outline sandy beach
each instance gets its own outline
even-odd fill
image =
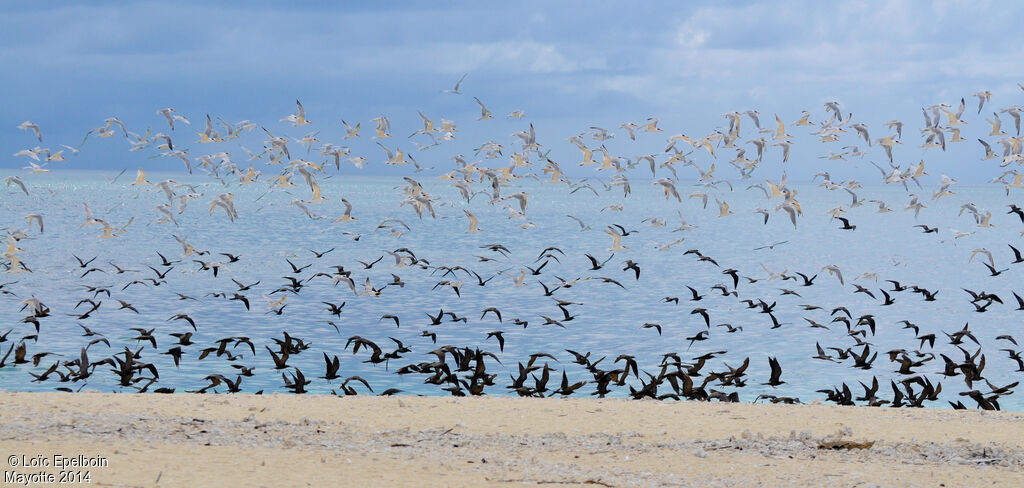
[[[506,486],[529,485],[644,486],[888,486],[1019,486],[1024,478],[1024,417],[1023,413],[802,405],[642,402],[614,399],[575,399],[305,396],[66,394],[0,392],[0,446],[7,484],[44,484],[48,475],[80,478],[88,471],[88,484],[96,486],[359,486]]]

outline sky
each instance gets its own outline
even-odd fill
[[[382,172],[383,152],[373,144],[370,118],[389,116],[396,137],[388,143],[414,149],[406,135],[423,126],[416,111],[459,123],[457,144],[416,153],[418,161],[441,172],[451,169],[450,154],[469,153],[487,139],[514,148],[512,133],[533,124],[550,158],[572,168],[580,153],[566,138],[600,125],[617,134],[608,147],[625,158],[664,150],[666,136],[679,133],[697,137],[726,128],[725,112],[758,110],[767,128],[776,113],[789,125],[808,109],[815,123],[827,119],[823,104],[835,100],[876,138],[887,135],[886,121],[898,118],[907,124],[896,162],[905,166],[923,158],[939,172],[967,182],[984,182],[1000,172],[995,161],[980,162],[983,151],[975,138],[987,136],[991,111],[1024,102],[1018,82],[1024,82],[1024,43],[1019,42],[1024,11],[1002,2],[890,1],[804,2],[302,2],[299,6],[277,2],[1,2],[0,61],[4,73],[0,106],[0,170],[10,174],[27,165],[27,158],[10,156],[24,148],[74,146],[108,117],[118,117],[135,133],[169,131],[157,109],[171,107],[190,118],[199,131],[206,114],[232,121],[249,120],[295,139],[310,131],[281,122],[301,99],[320,141],[347,145],[370,160],[366,172]],[[798,141],[791,162],[765,171],[790,171],[791,180],[806,180],[821,167],[862,181],[879,177],[867,160],[886,161],[877,146],[862,160],[834,162],[818,158],[840,147],[826,145],[790,126]],[[89,139],[66,167],[109,170],[139,167],[180,171],[180,164],[146,151],[129,153],[123,138]],[[966,142],[944,151],[920,149],[921,108],[939,103],[956,104],[966,96]],[[631,143],[619,124],[642,121],[656,116],[665,132]],[[363,123],[364,138],[345,142],[340,120]],[[42,144],[16,126],[27,119],[40,125],[45,136]],[[979,116],[973,92],[991,90],[991,104]],[[191,133],[179,128],[178,145],[200,154]],[[472,96],[482,99],[497,119],[477,122],[480,111]],[[259,147],[265,136],[253,133],[243,145]],[[445,94],[463,74],[462,95]],[[756,136],[749,119],[743,119],[745,141]],[[526,113],[524,120],[505,119],[515,109]],[[859,143],[850,132],[841,145]],[[574,168],[570,174],[589,175],[585,168]],[[1004,131],[1013,122],[1003,113]],[[699,166],[713,162],[704,154]]]

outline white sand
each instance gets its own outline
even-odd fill
[[[54,454],[107,458],[107,466],[88,469],[92,486],[510,486],[519,485],[668,486],[943,486],[1024,486],[1024,414],[923,409],[885,409],[815,405],[801,406],[581,399],[369,397],[214,395],[0,393],[0,460],[6,471],[58,473],[58,469],[11,468],[9,455],[52,458]]]

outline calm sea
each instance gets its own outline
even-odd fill
[[[58,388],[127,392],[107,365],[83,382],[31,381],[53,363],[74,360],[93,337],[84,337],[82,325],[110,340],[89,347],[90,361],[142,347],[141,361],[153,363],[160,373],[156,387],[195,390],[207,385],[206,375],[236,376],[235,363],[256,369],[241,384],[243,392],[284,392],[283,381],[265,348],[286,332],[311,346],[289,359],[287,373],[299,368],[310,381],[309,392],[322,394],[338,388],[339,380],[324,380],[324,354],[341,357],[341,377],[362,376],[377,393],[395,387],[405,394],[448,395],[419,374],[395,375],[400,366],[437,360],[430,352],[443,345],[485,349],[502,361],[487,360],[487,372],[498,375],[486,394],[516,394],[505,388],[532,353],[549,353],[557,359],[538,358],[554,369],[549,387],[557,388],[563,369],[571,382],[594,379],[565,349],[589,353],[606,370],[620,354],[633,355],[642,370],[656,375],[665,353],[678,353],[685,362],[711,351],[726,351],[707,362],[701,373],[728,370],[750,360],[745,387],[713,387],[751,402],[762,393],[813,400],[845,382],[857,396],[876,377],[882,385],[878,396],[892,399],[889,381],[907,378],[884,352],[895,349],[918,350],[936,357],[913,371],[942,386],[940,400],[928,406],[948,407],[947,399],[976,405],[958,393],[973,389],[989,392],[983,381],[968,389],[961,376],[946,378],[941,353],[960,363],[965,355],[947,336],[968,326],[979,344],[966,338],[960,348],[985,355],[984,377],[997,387],[1020,380],[1022,374],[1004,349],[1020,350],[1000,334],[1024,340],[1024,322],[1011,291],[1024,292],[1021,264],[1013,264],[1009,244],[1022,245],[1020,220],[1006,210],[1019,199],[997,187],[953,186],[955,195],[932,201],[936,187],[869,186],[855,190],[860,200],[882,200],[895,211],[881,215],[873,202],[852,209],[848,192],[795,184],[804,213],[795,228],[763,192],[739,181],[734,191],[679,182],[683,201],[668,200],[649,180],[635,180],[629,198],[593,179],[594,191],[527,179],[512,181],[501,194],[528,193],[526,218],[509,217],[515,199],[490,205],[485,194],[467,203],[449,183],[432,176],[413,176],[436,201],[437,218],[419,218],[402,193],[403,179],[340,175],[319,179],[327,202],[307,205],[320,218],[310,219],[291,201],[311,196],[298,176],[295,188],[268,192],[268,182],[225,188],[209,180],[150,174],[153,183],[169,178],[194,185],[198,195],[171,224],[155,207],[168,202],[164,192],[152,186],[132,186],[130,173],[113,183],[94,173],[23,175],[31,194],[4,186],[0,225],[23,230],[31,237],[15,242],[18,257],[32,272],[0,273],[5,295],[0,295],[2,354],[36,329],[22,320],[24,300],[35,296],[51,310],[40,322],[39,337],[25,340],[28,357],[48,351],[38,364],[12,365],[14,353],[0,371],[0,389],[46,391]],[[853,361],[816,361],[816,346],[863,350],[829,312],[845,305],[854,317],[873,314],[877,333],[862,338],[878,356],[870,369],[852,368]],[[392,352],[398,339],[411,350],[386,363],[368,364],[369,353],[345,348],[351,336],[361,336]],[[387,285],[378,296],[355,295],[347,286],[313,274],[334,272],[343,265],[361,292],[366,278],[378,289],[398,275],[405,286]],[[194,330],[183,320],[167,320],[179,312],[189,314],[197,328],[178,368],[165,352],[177,343],[169,334]],[[222,338],[251,337],[256,355],[245,345],[228,349],[241,358],[199,354]],[[232,223],[219,207],[210,215],[213,196],[230,191],[239,217]],[[994,293],[1003,300],[979,314],[964,289]],[[431,267],[399,266],[387,252],[406,247]],[[101,239],[102,225],[85,226],[85,203],[96,218],[123,229],[115,239]],[[740,299],[775,301],[774,315],[782,325],[773,329],[770,316],[744,306]],[[128,283],[157,276],[149,267],[164,271],[158,252],[176,262],[160,285]],[[604,230],[615,223],[631,232],[621,242],[630,249],[610,253],[612,239]],[[939,292],[933,303],[909,291],[895,292],[887,279]],[[922,344],[899,320],[909,320],[936,338],[934,348]],[[245,292],[252,309],[212,293],[235,293],[242,284],[260,283]],[[564,318],[554,299],[570,301],[573,320],[546,326],[542,317]],[[87,286],[110,288],[94,298],[103,304],[86,319],[76,316],[92,306],[79,300],[94,297]],[[720,283],[734,289],[727,267],[739,270],[738,296],[725,296],[710,287]],[[768,357],[776,357],[782,367],[782,386],[770,388]],[[978,228],[965,203],[991,214],[992,228]],[[825,211],[841,205],[855,230],[844,230]],[[818,275],[811,286],[771,277],[770,273]],[[695,308],[706,308],[711,324],[708,339],[691,344],[686,338],[708,329]],[[991,250],[1001,275],[991,277],[978,248]],[[915,192],[927,206],[918,217],[903,209]],[[26,214],[43,214],[46,232],[27,230]],[[440,308],[468,320],[429,325]],[[137,340],[132,328],[155,329],[156,346]],[[464,266],[489,282],[484,287],[462,270],[446,275],[440,267]],[[287,275],[305,283],[299,293],[273,292],[288,283]],[[174,235],[211,254],[186,256]],[[1000,398],[1001,408],[1020,410],[1024,403],[1018,395]],[[352,203],[354,222],[334,222],[343,212],[342,197]],[[481,233],[469,234],[464,208],[478,216]],[[224,263],[216,278],[194,260]],[[574,282],[545,297],[541,283]],[[715,197],[726,200],[735,214],[721,219]],[[272,301],[287,296],[282,314],[268,313]],[[333,316],[322,302],[344,303],[340,316]],[[623,268],[627,259],[640,266],[639,280]],[[718,266],[684,253],[692,248],[715,260]],[[821,267],[839,266],[845,286]],[[586,253],[609,262],[594,272]],[[487,332],[504,331],[504,352]],[[461,281],[460,296],[439,281]],[[500,309],[503,323],[492,314],[480,315],[488,306]],[[500,243],[511,252],[506,256],[485,247]],[[679,211],[693,229],[679,231]],[[939,228],[937,233],[923,234],[917,223]],[[869,289],[877,298],[855,292],[854,283]],[[707,209],[692,192],[709,193]],[[514,286],[521,269],[526,271],[525,286]],[[590,278],[600,276],[616,279],[623,287]],[[805,318],[827,325],[831,329],[811,328]],[[613,388],[613,396],[629,395],[626,386]],[[767,225],[754,208],[771,211]],[[578,217],[592,229],[584,230],[567,215]],[[883,306],[881,288],[895,301]],[[119,309],[117,298],[139,310]],[[94,262],[83,269],[73,256]],[[576,393],[586,395],[595,389],[590,383]],[[722,322],[743,328],[729,334]],[[688,285],[704,297],[694,302]],[[381,316],[399,316],[400,327]],[[650,219],[664,219],[665,226],[651,226]],[[537,260],[548,246],[553,257]],[[369,269],[360,264],[384,257]],[[436,332],[436,344],[421,332]],[[239,256],[233,264],[220,252]],[[954,239],[954,229],[971,234]],[[395,236],[382,222],[403,232]],[[679,305],[662,300],[679,296]],[[805,311],[803,303],[823,308]],[[621,211],[605,207],[622,202]]]

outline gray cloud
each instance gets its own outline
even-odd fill
[[[19,95],[10,99],[0,126],[0,144],[14,152],[30,142],[15,126],[26,118],[39,121],[54,139],[70,143],[112,114],[137,124],[157,124],[152,111],[171,104],[184,111],[275,121],[298,96],[323,119],[371,117],[384,112],[416,122],[416,108],[473,119],[474,103],[439,95],[464,73],[469,73],[464,89],[487,100],[496,113],[523,109],[557,141],[597,123],[610,126],[651,116],[661,117],[665,130],[703,135],[724,123],[721,112],[756,108],[792,121],[802,109],[820,111],[822,102],[838,98],[860,120],[875,128],[892,117],[919,122],[919,107],[939,102],[954,103],[980,89],[993,90],[993,104],[1004,106],[1018,99],[1017,81],[1024,79],[1020,45],[1013,40],[1023,16],[993,2],[810,2],[655,3],[535,2],[486,5],[459,3],[442,7],[417,2],[377,4],[302,4],[298,9],[273,3],[84,3],[11,6],[0,20],[0,63],[12,74],[7,87]]]

